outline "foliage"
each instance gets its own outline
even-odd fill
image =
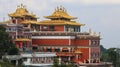
[[[53,66],[51,67],[60,67],[59,64],[59,62],[57,58],[55,58],[53,64]]]
[[[106,62],[112,62],[114,66],[115,67],[119,67],[120,65],[117,64],[120,64],[120,59],[119,61],[120,55],[120,54],[115,51],[117,48],[110,48],[105,51],[102,51],[101,61]]]
[[[18,55],[19,53],[18,54],[19,50],[17,48],[13,47],[9,49],[8,54],[9,55]]]
[[[52,67],[77,67],[73,62],[69,62],[67,63],[61,62],[61,64],[59,64],[59,62],[57,58],[56,59],[55,57],[54,62]]]
[[[5,28],[2,26],[0,26],[0,59],[3,55],[8,54],[9,51],[9,54],[15,54],[13,55],[18,54],[18,51],[17,48],[15,48],[15,44],[13,44],[13,42],[11,38],[8,33],[7,33]],[[17,50],[17,51],[15,51],[13,50]],[[11,53],[12,52],[14,53]]]
[[[2,59],[4,60],[0,62],[0,67],[14,67],[9,61],[8,59]]]

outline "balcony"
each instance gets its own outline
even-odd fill
[[[59,56],[74,56],[76,54],[73,52],[57,52],[56,55]]]
[[[54,31],[50,32],[52,31],[43,31],[41,32],[32,32],[32,35],[35,36],[70,36],[83,35],[89,35],[89,33],[83,32],[84,33],[78,32],[64,32],[60,31],[56,32]]]

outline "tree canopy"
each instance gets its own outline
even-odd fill
[[[102,47],[103,51],[101,49],[101,61],[106,62],[112,62],[114,66],[115,67],[120,67],[120,58],[119,60],[120,57],[120,53],[119,55],[120,52],[115,51],[119,49],[120,48],[115,48],[103,49],[105,47]]]
[[[18,54],[18,51],[16,47],[15,46],[15,45],[12,40],[8,33],[6,32],[6,28],[4,26],[0,26],[0,59],[3,55],[7,54],[11,54],[11,52],[14,54]],[[15,50],[17,51],[14,51]],[[14,52],[16,53],[13,53]]]

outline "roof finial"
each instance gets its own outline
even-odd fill
[[[60,5],[60,10],[64,10],[62,8],[62,5]]]
[[[98,34],[99,38],[101,36],[101,32],[99,32]]]
[[[26,8],[25,4],[23,7],[24,8]]]
[[[20,5],[18,5],[17,8],[20,8]]]
[[[89,35],[91,35],[92,31],[93,30],[89,29]]]
[[[23,8],[23,4],[19,5],[22,7],[20,8]]]
[[[57,5],[57,11],[59,11],[59,7]]]
[[[57,8],[55,8],[55,11],[57,11]]]
[[[94,36],[96,36],[96,32],[94,32]]]

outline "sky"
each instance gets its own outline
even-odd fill
[[[56,7],[62,5],[65,9],[66,7],[67,12],[72,16],[76,17],[79,19],[74,20],[83,24],[85,24],[86,25],[82,27],[82,32],[88,32],[90,28],[91,30],[92,28],[92,32],[101,32],[101,46],[102,44],[105,48],[118,47],[120,48],[120,0],[0,0],[0,21],[7,20],[9,19],[8,14],[14,12],[16,9],[18,4],[19,6],[21,3],[25,5],[29,12],[31,12],[35,14],[39,17],[38,21],[45,20],[43,17],[43,16],[47,16],[52,14],[52,13]]]

